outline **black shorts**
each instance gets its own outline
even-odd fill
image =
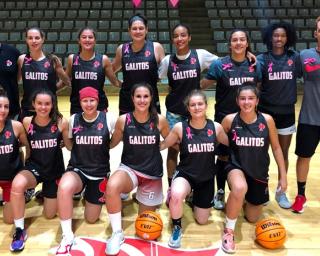
[[[178,177],[182,177],[188,181],[193,191],[193,200],[192,202],[194,206],[201,208],[211,208],[215,190],[214,185],[214,177],[211,179],[203,182],[199,182],[195,181],[196,180],[185,173],[180,171],[176,171],[174,174],[174,179]]]
[[[320,126],[304,124],[300,123],[299,122],[298,126],[296,138],[296,145],[295,154],[300,157],[308,158],[312,157],[315,152],[316,149],[320,139]]]
[[[237,169],[242,171],[246,179],[247,186],[248,188],[247,192],[245,196],[245,200],[249,203],[253,205],[261,205],[269,201],[269,196],[268,181],[256,179],[248,175],[242,170],[234,165],[230,163],[228,163],[225,169],[228,174],[231,170]]]
[[[294,112],[287,114],[280,114],[274,111],[270,110],[267,109],[261,106],[258,107],[258,108],[260,112],[266,113],[272,116],[272,119],[273,117],[277,129],[283,129],[291,127],[295,125],[295,114]]]
[[[85,189],[84,199],[90,203],[98,205],[103,205],[105,202],[105,195],[108,178],[110,176],[106,177],[102,177],[96,180],[92,180],[85,176],[82,171],[81,171],[77,168],[73,168],[72,166],[68,166],[67,171],[71,171],[79,175],[83,185],[83,189]]]
[[[37,182],[37,184],[42,183],[42,192],[44,197],[52,199],[57,198],[57,192],[59,183],[61,176],[57,177],[53,179],[44,179],[35,168],[33,168],[32,164],[26,162],[25,170],[26,168],[26,170],[31,172],[35,178]]]

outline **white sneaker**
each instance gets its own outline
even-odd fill
[[[74,244],[74,236],[70,238],[68,238],[65,236],[63,236],[62,241],[61,241],[59,246],[56,252],[56,255],[70,255],[70,253],[71,249]]]
[[[214,198],[214,203],[213,207],[217,210],[223,210],[225,207],[225,194],[223,190],[221,189],[219,189],[215,195]]]
[[[105,251],[106,255],[116,255],[120,252],[120,248],[122,244],[123,244],[125,240],[124,235],[122,230],[118,230],[120,231],[113,232],[111,238],[108,239],[106,243],[106,249]]]

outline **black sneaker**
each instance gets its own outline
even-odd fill
[[[26,203],[30,202],[33,197],[35,193],[35,189],[33,188],[31,189],[27,189],[24,194],[25,196],[25,201]]]
[[[11,244],[10,249],[12,252],[19,252],[23,250],[25,245],[25,242],[27,238],[27,234],[25,230],[26,229],[16,228],[16,230],[14,234],[13,235],[13,239]]]

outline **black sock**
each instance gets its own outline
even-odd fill
[[[298,195],[302,195],[305,196],[305,192],[306,182],[297,182],[298,191]]]
[[[171,187],[172,182],[172,177],[170,178],[169,176],[168,179],[168,186]]]
[[[227,162],[219,159],[217,159],[216,164],[217,172],[216,176],[217,184],[217,192],[220,189],[225,190],[225,185],[227,177],[225,170],[225,167]]]
[[[179,219],[172,219],[172,222],[173,226],[177,226],[181,228],[182,226],[181,222],[181,218],[177,218]]]

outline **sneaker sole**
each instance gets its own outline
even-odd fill
[[[181,247],[181,243],[178,245],[174,245],[169,242],[168,245],[170,248],[180,248]]]
[[[221,248],[225,253],[229,254],[233,254],[237,251],[233,250],[226,250],[222,245]]]
[[[27,233],[24,239],[24,243],[22,248],[18,249],[13,249],[11,246],[10,244],[10,251],[13,252],[19,252],[23,251],[25,247],[25,243],[27,239]]]
[[[120,253],[121,247],[118,252],[114,253],[108,253],[106,249],[105,251],[105,254],[111,256],[118,255]],[[121,246],[125,241],[125,239],[120,242],[120,248]]]
[[[292,209],[292,212],[301,214],[302,212],[303,214],[306,204],[305,202],[303,205],[303,206],[302,210],[299,211]]]

